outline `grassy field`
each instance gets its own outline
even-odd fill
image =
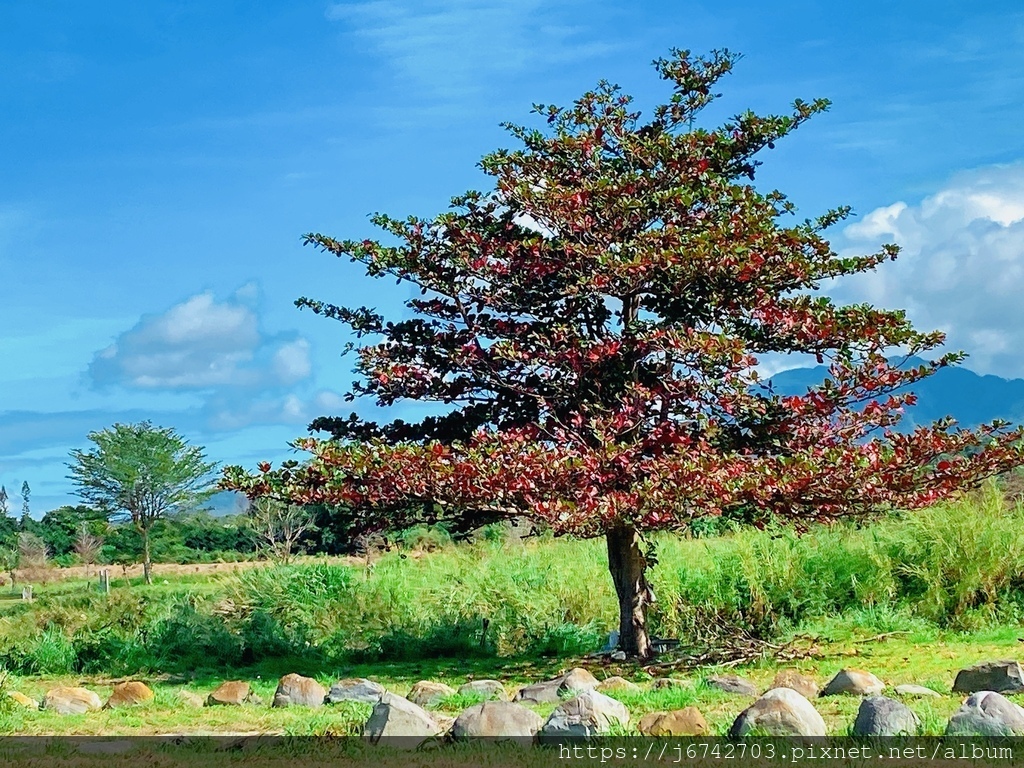
[[[260,707],[190,709],[180,704],[180,689],[205,696],[223,680],[246,679],[269,704],[278,677],[294,671],[328,684],[342,677],[369,677],[404,696],[417,680],[436,680],[456,687],[470,678],[500,678],[512,694],[519,685],[546,679],[579,664],[601,679],[618,674],[643,686],[653,676],[677,676],[693,682],[692,688],[620,696],[636,722],[646,713],[695,703],[718,733],[752,700],[712,690],[702,680],[720,670],[710,666],[686,671],[611,664],[585,657],[600,647],[616,623],[616,606],[601,541],[535,540],[448,545],[435,552],[389,552],[368,567],[354,560],[310,560],[286,567],[169,569],[150,586],[116,575],[110,595],[99,594],[93,579],[68,578],[38,585],[34,602],[0,598],[0,666],[8,672],[6,686],[38,699],[54,684],[81,684],[106,697],[114,680],[132,678],[148,682],[157,693],[155,701],[139,709],[70,716],[6,708],[0,713],[0,733],[152,734],[159,733],[271,732],[300,735],[352,732],[369,712],[356,706],[282,710]],[[866,527],[840,526],[798,536],[783,530],[733,532],[706,538],[656,537],[659,565],[650,573],[658,599],[649,619],[656,636],[678,638],[686,651],[722,647],[740,635],[778,644],[793,641],[810,655],[779,664],[766,657],[731,669],[765,689],[779,668],[795,668],[823,683],[849,665],[873,672],[891,686],[911,682],[935,689],[943,698],[910,702],[929,733],[938,733],[962,699],[949,691],[956,671],[977,661],[1017,657],[1024,632],[1024,509],[1007,507],[993,489],[969,500],[911,515],[888,517]],[[833,733],[844,734],[854,719],[856,699],[826,697],[815,702]],[[440,708],[453,716],[469,702],[453,699]]]
[[[146,678],[157,695],[152,703],[130,709],[110,710],[74,716],[10,708],[0,716],[0,733],[43,735],[112,735],[277,733],[291,735],[353,735],[369,715],[370,705],[349,703],[316,709],[295,708],[274,709],[269,706],[280,670],[265,665],[244,670],[234,679],[247,679],[267,704],[195,709],[183,704],[178,695],[183,689],[205,698],[224,678]],[[872,671],[892,687],[906,682],[929,686],[943,695],[938,699],[909,699],[905,702],[921,717],[924,733],[940,734],[963,697],[950,691],[957,670],[978,661],[1017,656],[1021,644],[1015,628],[1007,627],[974,634],[901,635],[860,643],[855,638],[821,647],[815,658],[781,664],[765,661],[732,669],[765,690],[779,669],[794,668],[823,684],[842,668],[852,666]],[[646,690],[651,674],[634,665],[596,662],[588,659],[552,659],[529,662],[488,659],[469,662],[449,660],[353,665],[315,676],[327,686],[339,677],[370,677],[403,696],[418,680],[431,679],[456,687],[470,679],[494,678],[502,680],[511,694],[520,685],[552,677],[579,663],[601,679],[617,674],[637,682],[644,690],[639,694],[611,693],[629,707],[632,727],[648,712],[674,709],[693,704],[699,707],[715,733],[724,734],[738,713],[753,700],[749,697],[725,693],[708,687],[703,680],[721,669],[707,668],[688,673],[671,672],[667,675],[692,682],[694,687]],[[39,700],[48,688],[58,685],[84,685],[105,699],[115,681],[96,676],[75,675],[54,677],[10,677],[6,685]],[[844,735],[854,720],[859,699],[847,696],[818,698],[814,703],[833,734]],[[474,701],[456,695],[435,709],[453,717]],[[542,715],[548,715],[555,704],[534,707]]]

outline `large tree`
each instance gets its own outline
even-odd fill
[[[145,582],[152,583],[149,532],[156,521],[172,514],[197,509],[215,490],[213,473],[218,465],[207,461],[202,448],[190,445],[171,428],[159,428],[145,421],[138,424],[121,424],[87,435],[96,447],[89,451],[73,450],[69,478],[77,485],[77,493],[86,503],[95,505],[110,515],[123,517],[132,522],[141,539]]]
[[[358,349],[358,381],[349,396],[368,395],[385,407],[406,400],[438,402],[440,414],[417,422],[372,423],[355,416],[317,419],[310,429],[331,432],[333,438],[296,440],[312,457],[274,470],[265,462],[254,475],[234,466],[225,471],[224,487],[293,501],[345,505],[371,531],[441,516],[472,526],[504,517],[532,515],[560,534],[606,538],[611,573],[620,602],[620,647],[642,658],[651,654],[644,607],[648,601],[646,532],[683,529],[700,516],[729,515],[758,524],[770,519],[801,525],[890,509],[924,507],[1022,461],[1021,432],[998,422],[967,432],[948,420],[903,435],[893,428],[914,396],[903,388],[964,357],[954,352],[908,370],[901,362],[942,345],[943,334],[916,332],[902,312],[836,304],[816,291],[824,280],[871,270],[898,255],[892,244],[874,254],[840,258],[822,234],[850,213],[844,207],[800,223],[783,194],[754,188],[755,156],[828,106],[828,101],[795,102],[791,113],[768,117],[745,112],[712,129],[696,122],[736,58],[724,51],[699,58],[677,50],[655,65],[672,93],[645,121],[616,86],[603,82],[568,108],[537,105],[547,129],[506,126],[523,148],[487,155],[480,167],[494,182],[490,193],[468,192],[435,219],[372,217],[388,240],[341,240],[310,233],[305,242],[365,264],[369,276],[394,278],[421,289],[406,305],[415,316],[391,323],[371,309],[343,307],[303,298],[296,303],[378,339]],[[759,355],[802,352],[830,362],[830,378],[800,396],[780,396],[758,378]]]

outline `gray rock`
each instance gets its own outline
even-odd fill
[[[1018,662],[1010,660],[1002,660],[982,663],[960,670],[955,679],[952,690],[961,693],[972,693],[978,691],[989,691],[1001,693],[1014,693],[1024,691],[1024,672]]]
[[[431,715],[439,727],[439,735],[443,736],[443,735],[448,734],[454,725],[456,718],[440,713],[432,712]]]
[[[80,714],[101,709],[103,703],[97,694],[84,688],[60,686],[49,690],[44,696],[42,704],[42,709],[54,711],[62,715]]]
[[[894,689],[896,694],[908,697],[924,697],[941,698],[941,694],[930,688],[912,684],[903,684],[898,686]]]
[[[713,676],[707,679],[708,686],[715,689],[730,693],[757,697],[758,693],[757,688],[749,681],[739,676],[732,674],[725,675]]]
[[[518,691],[514,697],[514,701],[534,704],[557,703],[576,692],[596,689],[600,682],[586,669],[575,668],[557,678],[526,686]]]
[[[328,690],[314,679],[294,674],[289,674],[280,678],[271,706],[276,708],[294,706],[321,707],[324,703]]]
[[[387,692],[385,688],[379,684],[364,678],[340,680],[332,685],[327,695],[327,702],[332,704],[344,701],[354,701],[376,705]]]
[[[609,635],[605,645],[601,652],[604,653],[609,653],[614,651],[617,649],[619,642],[619,633],[617,630],[613,630]]]
[[[538,740],[542,743],[557,743],[565,741],[585,740],[607,732],[616,724],[625,727],[629,725],[629,712],[623,704],[595,690],[589,690],[560,705],[547,719],[538,733]]]
[[[489,700],[504,701],[508,701],[508,695],[502,683],[496,680],[475,680],[466,683],[459,688],[457,694],[479,695],[486,696]]]
[[[394,748],[407,749],[415,749],[428,739],[440,735],[442,731],[441,727],[432,716],[420,707],[403,698],[391,693],[385,693],[375,705],[372,714],[365,724],[363,730],[364,738],[370,743],[376,745],[383,744]]]
[[[1007,699],[997,692],[983,691],[971,694],[947,723],[946,735],[966,736],[971,735],[994,737],[1018,736],[1024,735],[1024,709]]]
[[[596,689],[600,682],[588,670],[581,668],[574,668],[568,672],[562,677],[558,692],[561,697],[565,697],[580,692]]]
[[[826,696],[844,694],[864,696],[881,694],[885,687],[885,683],[871,673],[860,669],[846,668],[837,673],[821,692],[819,696]]]
[[[521,705],[506,701],[491,701],[472,706],[463,711],[456,719],[451,731],[452,738],[457,741],[479,738],[489,738],[512,741],[527,746],[533,743],[544,721],[538,714]]]
[[[733,739],[743,738],[748,732],[755,730],[776,736],[822,737],[826,735],[826,727],[823,719],[807,699],[795,690],[788,688],[776,688],[767,692],[740,714],[734,722],[729,732],[729,737]]]
[[[920,726],[920,721],[914,712],[901,702],[882,696],[868,696],[861,701],[853,729],[853,736],[912,736],[917,734]]]
[[[446,684],[429,681],[421,681],[415,684],[407,697],[408,700],[421,707],[427,708],[438,704],[447,697],[456,694],[455,690]]]
[[[517,691],[513,698],[513,702],[520,702],[528,704],[533,704],[556,703],[560,701],[559,690],[562,682],[562,678],[550,680],[525,686]]]

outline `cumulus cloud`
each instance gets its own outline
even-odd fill
[[[309,342],[300,338],[282,345],[274,352],[272,364],[274,375],[283,383],[289,384],[300,381],[310,376],[312,369],[309,355],[310,347]]]
[[[1024,359],[1018,351],[1024,347],[1024,326],[1018,318],[1020,298],[1024,293],[1024,163],[979,169],[953,178],[944,188],[915,204],[899,202],[873,210],[861,220],[844,228],[841,253],[864,253],[884,242],[896,242],[902,249],[897,262],[884,264],[872,273],[844,278],[829,292],[842,301],[867,301],[883,307],[906,309],[915,326],[923,330],[939,329],[947,333],[947,348],[968,351],[967,367],[978,372],[1010,377],[1024,377]]]
[[[252,287],[246,285],[227,301],[217,301],[210,292],[191,297],[161,314],[143,316],[136,325],[123,333],[110,345],[97,353],[88,368],[88,377],[97,386],[117,385],[138,390],[203,390],[223,387],[238,389],[291,385],[310,376],[309,343],[293,336],[286,338],[269,336],[261,332],[255,310],[251,307]]]

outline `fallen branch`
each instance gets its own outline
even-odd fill
[[[717,620],[699,646],[691,646],[683,652],[674,654],[672,659],[648,665],[643,668],[650,674],[661,673],[669,670],[692,669],[711,666],[729,668],[764,660],[787,661],[821,657],[822,653],[816,638],[808,635],[798,635],[783,643],[765,640],[744,629],[728,626],[723,622]]]

